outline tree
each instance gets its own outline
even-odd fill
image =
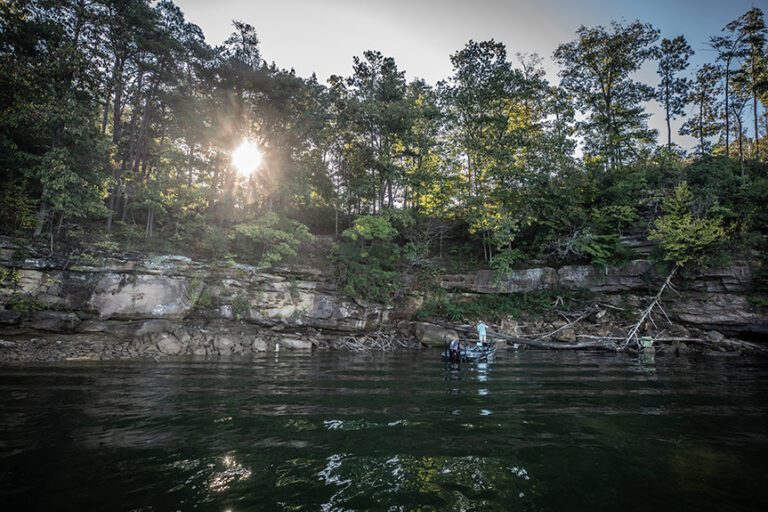
[[[389,303],[396,291],[400,289],[398,282],[399,274],[397,267],[401,250],[395,242],[398,233],[386,215],[365,215],[357,218],[351,227],[343,232],[341,241],[334,247],[333,257],[337,266],[337,280],[342,291],[351,298],[362,300],[371,300]]]
[[[724,90],[725,145],[726,156],[730,156],[730,118],[732,110],[730,106],[731,81],[732,65],[747,54],[747,49],[744,43],[744,34],[741,28],[741,20],[737,19],[727,24],[723,29],[726,35],[720,36],[714,36],[710,38],[710,45],[718,54],[718,61],[722,62]]]
[[[349,120],[356,134],[352,147],[363,178],[361,185],[371,194],[373,212],[380,211],[384,208],[393,208],[398,190],[403,178],[404,139],[411,128],[413,120],[406,96],[405,72],[399,70],[393,58],[383,56],[379,51],[365,51],[363,57],[354,57],[353,75],[346,80],[352,103],[348,112],[351,116]]]
[[[98,84],[88,64],[94,57],[91,46],[85,42],[93,36],[94,22],[83,0],[72,0],[55,3],[5,2],[0,8],[0,136],[0,164],[5,178],[10,183],[23,184],[26,193],[35,198],[37,217],[34,233],[39,237],[47,224],[52,235],[55,218],[60,231],[64,218],[98,216],[105,212],[99,206],[104,189],[101,173],[106,152],[104,141],[95,126]]]
[[[686,102],[693,105],[696,110],[696,115],[685,122],[678,131],[682,135],[690,135],[696,137],[699,141],[699,154],[703,155],[709,150],[709,143],[707,139],[717,134],[720,130],[722,125],[719,114],[720,108],[719,95],[721,91],[720,82],[721,75],[720,71],[715,65],[705,64],[697,71]]]
[[[758,98],[761,91],[768,91],[768,56],[766,56],[766,37],[768,32],[766,28],[763,11],[754,6],[739,18],[740,32],[743,36],[746,46],[746,53],[741,73],[746,77],[746,85],[752,97],[752,101],[755,147],[754,156],[759,159],[759,139],[760,133],[758,123]]]
[[[700,216],[695,216],[693,212],[693,195],[685,180],[673,190],[672,195],[665,200],[663,207],[663,215],[657,219],[649,235],[649,239],[657,242],[662,252],[662,259],[678,268],[690,264],[698,265],[703,264],[713,248],[725,240],[725,233],[720,219],[710,219]]]
[[[519,188],[523,161],[515,159],[524,150],[521,140],[528,114],[522,100],[523,76],[520,71],[514,70],[506,58],[506,47],[502,44],[492,40],[481,42],[469,41],[464,48],[451,56],[454,72],[449,82],[441,85],[441,93],[447,114],[447,132],[459,162],[452,164],[464,169],[462,202],[467,210],[465,215],[471,233],[482,239],[485,260],[491,260],[496,245],[507,246],[514,236],[516,220],[508,213],[512,206],[500,200],[503,195],[510,200]]]
[[[660,77],[660,83],[656,91],[656,99],[664,106],[668,135],[667,145],[670,152],[672,149],[671,120],[678,116],[683,115],[691,82],[686,78],[677,75],[688,67],[688,59],[694,53],[683,36],[679,36],[671,40],[666,38],[662,39],[659,51],[659,62],[657,72]]]
[[[641,145],[651,143],[655,138],[655,132],[647,127],[648,114],[641,104],[653,98],[653,89],[632,79],[632,74],[639,69],[646,60],[654,56],[655,52],[653,45],[658,38],[659,32],[650,25],[635,21],[625,26],[613,21],[609,28],[601,26],[593,28],[580,27],[577,31],[578,38],[574,41],[560,45],[555,51],[554,58],[560,66],[561,87],[574,97],[580,109],[588,117],[580,123],[581,132],[585,140],[585,151],[591,155],[597,155],[604,159],[608,168],[614,168],[625,163],[633,156],[637,156]]]
[[[654,298],[641,314],[639,320],[629,331],[620,349],[624,349],[632,342],[638,343],[637,334],[658,305],[666,288],[670,286],[673,278],[678,270],[687,265],[700,265],[704,263],[715,248],[725,240],[725,232],[719,218],[710,219],[695,216],[693,212],[693,194],[684,180],[664,202],[662,216],[657,219],[648,239],[656,242],[661,251],[662,260],[671,264],[671,270]]]

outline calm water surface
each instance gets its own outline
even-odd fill
[[[5,510],[233,510],[569,510],[767,510],[768,482],[768,360],[727,358],[656,358],[654,362],[610,354],[563,354],[532,351],[502,354],[494,363],[447,372],[434,353],[356,356],[344,353],[273,354],[252,360],[213,362],[198,361],[73,363],[0,368],[0,509]]]

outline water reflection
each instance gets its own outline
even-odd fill
[[[768,361],[654,357],[653,361],[613,354],[559,354],[519,351],[490,365],[465,364],[460,372],[447,373],[432,353],[382,356],[325,353],[299,356],[284,351],[245,361],[202,363],[183,361],[148,365],[127,363],[0,369],[0,409],[7,421],[0,422],[0,500],[6,509],[60,510],[63,499],[71,510],[118,508],[129,510],[563,510],[723,510],[759,510],[768,466],[768,437],[763,429],[768,416]]]
[[[252,471],[238,462],[233,454],[227,454],[221,460],[219,467],[209,478],[208,487],[212,492],[222,492],[228,489],[233,483],[250,478]]]

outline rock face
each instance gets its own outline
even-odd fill
[[[0,257],[0,264],[17,272],[16,282],[11,286],[0,288],[0,305],[21,297],[33,310],[42,309],[49,311],[48,317],[41,313],[31,318],[11,309],[0,309],[0,323],[7,325],[22,325],[32,329],[55,331],[71,331],[83,320],[97,319],[101,320],[190,319],[223,319],[269,326],[305,327],[345,332],[357,332],[376,329],[388,320],[389,309],[379,304],[359,304],[337,294],[331,277],[305,268],[294,274],[266,273],[245,264],[223,267],[205,266],[181,256],[167,256],[136,260],[104,260],[97,265],[59,269],[43,260],[15,260],[6,253],[5,258]],[[77,316],[64,318],[59,311],[77,312]],[[27,264],[34,268],[18,268]]]
[[[114,318],[182,318],[193,306],[190,293],[188,280],[183,277],[175,277],[159,275],[135,275],[109,273],[99,278],[86,304],[103,319]]]
[[[630,306],[639,308],[645,302],[639,298],[654,294],[661,278],[650,261],[637,260],[618,267],[578,266],[566,266],[556,269],[550,267],[517,270],[505,275],[495,275],[489,271],[480,271],[468,274],[441,276],[439,286],[455,294],[480,294],[526,292],[534,292],[544,290],[586,290],[604,297],[607,303],[618,303],[623,299]],[[737,262],[727,267],[706,269],[696,274],[679,276],[675,281],[676,287],[682,294],[678,297],[668,297],[665,302],[668,312],[673,320],[704,329],[713,329],[735,335],[768,333],[768,312],[752,305],[744,294],[751,290],[752,278],[749,264]]]
[[[126,259],[107,258],[84,265],[69,266],[40,258],[17,258],[13,249],[2,247],[0,259],[7,281],[0,284],[0,334],[12,336],[47,336],[51,333],[78,335],[83,340],[112,340],[116,351],[99,345],[70,343],[56,353],[81,355],[114,353],[120,356],[141,355],[154,356],[193,355],[210,357],[261,352],[274,349],[278,342],[287,350],[332,345],[332,337],[395,327],[401,332],[411,332],[422,344],[442,347],[445,339],[458,338],[458,332],[429,323],[409,323],[425,297],[407,290],[394,306],[355,302],[338,293],[332,277],[316,268],[292,267],[265,272],[249,265],[205,265],[181,256]],[[649,261],[637,260],[619,267],[573,266],[528,268],[501,275],[486,271],[440,276],[436,283],[450,294],[470,299],[480,294],[517,293],[547,290],[589,290],[604,303],[639,309],[658,286],[660,278]],[[752,286],[751,268],[744,262],[710,270],[674,279],[681,296],[665,300],[665,309],[674,320],[690,326],[735,335],[746,333],[768,333],[768,311],[753,306],[747,298]],[[510,317],[501,325],[504,332],[517,336],[520,326]],[[562,332],[561,337],[574,338],[571,332]]]

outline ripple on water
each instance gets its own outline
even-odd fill
[[[110,506],[127,510],[446,510],[699,510],[760,510],[768,464],[768,437],[764,428],[768,415],[768,362],[743,360],[717,361],[656,357],[651,366],[628,357],[605,354],[570,355],[535,352],[504,354],[495,363],[446,373],[432,353],[359,357],[332,353],[255,358],[251,361],[208,363],[201,362],[72,364],[0,369],[0,448],[0,501],[10,509],[52,509],[91,510]]]

